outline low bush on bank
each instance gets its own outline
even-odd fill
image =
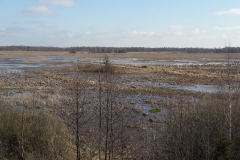
[[[55,159],[73,159],[74,154],[72,149],[73,145],[71,141],[72,136],[65,125],[60,119],[53,116],[47,113],[42,112],[38,113],[32,112],[26,111],[28,110],[23,111],[16,109],[12,109],[2,104],[0,107],[0,159],[31,159],[29,160],[38,159],[52,160]]]

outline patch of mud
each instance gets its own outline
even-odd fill
[[[103,62],[103,58],[89,58],[83,57],[61,56],[50,56],[42,57],[44,56],[39,57],[37,56],[35,57],[31,57],[23,59],[0,59],[0,68],[3,69],[15,69],[36,68],[45,68],[64,67],[71,66],[79,62],[82,63],[101,63]],[[208,59],[190,60],[186,59],[178,60],[149,60],[137,58],[111,58],[110,61],[114,64],[124,65],[143,66],[180,66],[200,66],[204,65],[213,66],[226,66],[227,64],[226,60]],[[231,58],[230,63],[232,65],[239,65],[239,60],[232,60]]]
[[[184,91],[198,92],[211,93],[215,93],[219,91],[215,88],[217,87],[213,85],[206,85],[196,84],[198,85],[186,86],[182,86],[176,85],[178,86],[172,86],[173,89],[186,90]]]
[[[205,65],[210,66],[223,66],[227,65],[227,64],[226,60],[220,60],[220,61],[216,59],[192,60],[185,59],[179,60],[150,60],[135,58],[111,58],[110,61],[114,64],[125,65],[144,66],[201,66]],[[79,58],[79,61],[93,63],[98,63],[102,62],[102,59],[96,58]],[[230,63],[232,65],[239,65],[239,61],[237,60],[231,60]]]
[[[171,84],[164,82],[165,83],[161,82],[161,81],[157,75],[151,74],[143,74],[145,75],[137,74],[126,74],[122,76],[122,78],[118,81],[124,85],[132,87],[136,87],[153,88],[165,88],[175,90],[181,90],[193,92],[198,92],[211,93],[215,93],[218,91],[216,87],[217,86],[211,85],[196,84],[194,85],[177,85]]]

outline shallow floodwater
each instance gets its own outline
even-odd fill
[[[189,60],[185,59],[179,60],[147,60],[136,58],[113,58],[109,60],[112,62],[110,63],[117,64],[127,65],[142,66],[150,66],[154,65],[159,66],[200,66],[205,65],[214,66],[221,65],[223,66],[227,64],[228,63],[224,60],[218,60],[210,59],[212,60],[206,59],[202,60]],[[98,63],[103,62],[103,60],[98,58],[79,58],[80,63],[81,62]],[[233,64],[236,64],[235,60],[229,63]]]
[[[73,57],[71,56],[46,56],[46,59],[41,59],[40,58],[38,62],[33,62],[31,63],[27,62],[28,58],[22,59],[0,59],[0,68],[3,69],[15,69],[34,68],[46,68],[71,66],[72,65],[79,62],[86,63],[99,63],[103,62],[103,57],[102,59],[98,58]],[[226,60],[203,59],[195,60],[181,59],[183,60],[146,60],[138,58],[114,58],[110,59],[111,63],[116,64],[128,65],[143,66],[155,65],[162,66],[190,66],[213,65],[211,66],[218,65],[223,65],[223,66],[227,64]],[[237,60],[232,60],[230,62],[232,65],[236,65],[240,62]],[[38,59],[38,56],[34,58]]]
[[[130,74],[125,74],[121,78],[117,79],[124,85],[132,87],[137,87],[156,88],[166,88],[176,90],[182,90],[194,92],[199,92],[212,93],[216,93],[217,91],[217,90],[216,86],[212,85],[205,85],[201,84],[191,85],[172,85],[168,83],[164,83],[160,82],[161,81],[157,79],[156,74],[155,76],[152,74],[144,74],[144,76],[139,74],[134,74],[128,75]]]
[[[212,93],[216,93],[217,91],[216,86],[210,85],[203,85],[197,84],[199,85],[185,86],[175,86],[172,88],[183,90],[195,92],[199,92]]]
[[[37,62],[28,63],[25,59],[0,59],[0,73],[4,73],[7,74],[12,73],[21,72],[25,69],[31,68],[38,69],[43,69],[56,68],[70,66],[79,62],[86,63],[98,63],[103,62],[103,59],[97,58],[74,57],[70,56],[46,56],[46,58],[42,59]],[[193,60],[181,59],[183,60],[145,60],[137,58],[110,58],[111,63],[117,64],[130,65],[140,66],[157,65],[173,66],[196,65],[225,65],[226,62],[219,60],[218,61],[214,60],[205,59]],[[126,75],[122,77],[122,84],[135,87],[138,86],[142,87],[157,88],[161,87],[178,90],[183,90],[195,92],[203,92],[212,93],[216,92],[215,86],[209,85],[199,85],[201,84],[190,86],[184,86],[172,85],[165,83],[160,83],[150,78],[147,81],[145,77],[145,79],[140,81],[131,79],[133,78]],[[237,61],[231,62],[237,64],[239,60],[235,60]]]

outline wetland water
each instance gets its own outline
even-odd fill
[[[70,66],[74,63],[80,62],[85,63],[98,63],[103,62],[103,59],[97,58],[74,57],[70,56],[45,56],[44,58],[42,57],[36,57],[17,59],[0,59],[0,68],[3,69],[20,69],[25,68],[54,67],[61,67]],[[211,66],[218,65],[225,65],[227,64],[226,60],[221,59],[215,60],[217,59],[205,59],[203,58],[195,60],[189,60],[185,59],[179,60],[149,60],[137,58],[111,58],[110,60],[113,64],[141,66],[151,66],[155,65],[160,66],[182,66],[213,65]],[[232,64],[237,64],[239,63],[238,59],[230,62]],[[37,59],[33,62],[29,62],[27,61],[32,58]]]
[[[79,62],[86,63],[98,63],[102,62],[102,59],[96,58],[73,57],[71,56],[47,56],[44,58],[39,58],[39,61],[35,62],[27,62],[28,58],[16,59],[0,59],[0,73],[4,73],[7,74],[17,72],[21,72],[25,69],[46,69],[51,68],[51,69],[70,66]],[[215,86],[211,85],[205,85],[199,84],[188,86],[177,85],[173,85],[166,83],[160,83],[155,81],[151,78],[147,79],[138,79],[131,77],[135,75],[128,76],[130,75],[123,75],[120,81],[123,85],[135,87],[140,86],[140,87],[159,88],[166,88],[176,90],[182,90],[194,92],[200,92],[213,93],[217,91]],[[110,59],[111,63],[123,65],[132,65],[139,66],[158,65],[175,66],[192,65],[224,65],[225,63],[213,60],[203,59],[192,61],[194,60],[185,60],[187,59],[171,61],[165,60],[146,60],[135,58],[114,58]]]
[[[23,73],[27,69],[38,69],[36,70],[57,69],[63,67],[71,66],[79,62],[84,63],[99,63],[104,60],[97,58],[89,58],[65,56],[47,56],[44,58],[39,58],[39,61],[28,62],[28,58],[18,59],[0,59],[0,73],[12,81],[18,81],[14,78],[14,73]],[[173,90],[182,90],[192,92],[196,92],[213,93],[217,92],[216,86],[212,85],[205,85],[201,84],[189,85],[177,85],[171,84],[164,82],[159,81],[157,75],[145,73],[143,74],[121,74],[117,83],[126,86],[134,88],[134,87],[155,88],[167,88]],[[171,61],[165,60],[146,60],[135,58],[114,58],[109,60],[112,62],[110,63],[123,65],[146,66],[160,65],[171,66],[176,66],[201,65],[205,64],[210,65],[223,65],[223,62],[219,62],[211,61],[204,59],[204,61],[200,60],[185,60],[187,59]],[[147,114],[153,114],[148,111],[154,108],[160,108],[162,112],[155,114],[158,116],[164,116],[166,111],[160,104],[160,101],[164,99],[164,97],[158,96],[139,94],[133,94],[126,97],[125,102],[147,112]],[[87,77],[86,80],[92,80],[97,81],[96,76],[95,78]],[[16,93],[11,95],[16,96]]]

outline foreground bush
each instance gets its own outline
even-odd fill
[[[240,159],[240,153],[239,155],[240,147],[240,124],[239,126],[240,118],[240,107],[238,101],[234,100],[232,102],[232,113],[230,118],[229,113],[229,102],[225,100],[213,99],[203,99],[200,101],[193,103],[186,102],[180,101],[175,101],[169,109],[168,112],[169,112],[166,118],[166,122],[163,146],[165,155],[165,159],[210,159]],[[230,130],[230,123],[231,125],[231,133]]]
[[[49,114],[41,112],[37,113],[30,112],[26,110],[22,111],[15,109],[6,108],[5,106],[0,106],[0,159],[42,159],[46,160],[63,159],[73,159],[73,155],[71,139],[72,137],[64,123],[59,119]]]

